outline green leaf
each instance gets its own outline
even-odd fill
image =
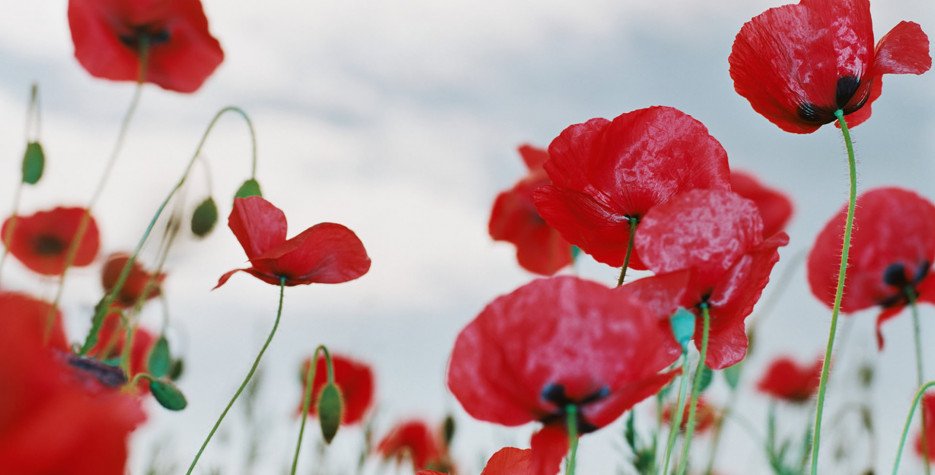
[[[635,415],[634,411],[630,411],[626,422],[624,436],[627,443],[631,450],[635,453],[639,452],[638,451],[636,444]]]
[[[212,197],[208,197],[197,206],[191,218],[191,230],[193,234],[199,237],[205,237],[213,230],[218,220],[218,209],[216,204]]]
[[[699,393],[705,391],[711,384],[713,380],[713,373],[712,369],[704,365],[701,370],[701,378],[699,386]]]
[[[261,188],[258,182],[254,179],[249,179],[242,184],[235,194],[235,198],[244,198],[252,196],[262,196]]]
[[[692,338],[695,331],[695,315],[684,308],[679,308],[670,318],[670,324],[673,335],[675,339],[682,347],[683,351],[687,351],[688,345]]]
[[[168,375],[172,364],[168,342],[164,336],[160,336],[150,353],[148,361],[148,369],[151,374],[158,378]]]
[[[723,370],[723,375],[728,385],[731,389],[735,389],[738,387],[741,374],[743,367],[744,362],[743,360]]]
[[[317,405],[317,411],[321,427],[323,437],[326,443],[330,444],[338,431],[342,417],[343,409],[343,403],[342,396],[338,387],[332,383],[328,383],[322,390]]]
[[[27,184],[34,185],[40,180],[44,172],[45,160],[44,152],[40,143],[36,142],[28,142],[22,164],[22,181]]]
[[[187,407],[187,400],[181,391],[170,381],[166,379],[152,379],[149,386],[154,397],[160,405],[167,409],[174,411],[179,411]]]

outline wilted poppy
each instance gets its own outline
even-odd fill
[[[659,316],[625,287],[615,290],[570,275],[536,280],[490,303],[458,336],[451,357],[448,372],[448,386],[466,411],[476,419],[512,426],[538,421],[545,426],[531,438],[533,472],[539,474],[555,474],[568,448],[567,411],[575,409],[578,434],[587,434],[608,425],[636,403],[655,393],[672,379],[674,374],[662,371],[678,357],[671,350],[672,335],[658,325]]]
[[[166,276],[163,272],[156,275],[149,272],[136,260],[131,267],[130,272],[115,302],[125,307],[133,307],[143,295],[144,291],[148,292],[144,298],[149,299],[159,296],[161,292],[161,285]],[[129,259],[129,255],[125,253],[116,253],[108,257],[102,269],[102,286],[106,292],[110,292],[114,287],[123,268]]]
[[[26,474],[65,473],[79,475],[121,475],[127,472],[129,434],[146,419],[138,399],[117,389],[102,384],[90,373],[72,363],[72,357],[43,343],[42,328],[49,305],[15,294],[0,294],[0,315],[4,316],[3,330],[0,334],[0,379],[3,383],[3,390],[0,394],[0,465],[5,473]]]
[[[912,191],[893,187],[871,189],[858,197],[844,292],[841,303],[841,312],[849,313],[877,306],[882,308],[877,320],[877,334],[879,346],[884,346],[880,327],[887,320],[897,315],[909,303],[909,296],[920,302],[935,303],[935,280],[928,277],[935,258],[935,205]],[[817,238],[808,258],[808,280],[813,294],[826,305],[832,307],[839,272],[840,250],[846,209],[842,208],[826,225]]]
[[[776,399],[798,404],[806,402],[817,392],[822,368],[822,359],[817,359],[813,364],[805,365],[800,365],[793,359],[789,357],[779,357],[772,361],[757,385],[758,390]]]
[[[769,278],[770,272],[779,258],[778,248],[788,243],[788,236],[782,232],[764,240],[762,219],[755,203],[733,192],[716,190],[692,190],[656,207],[644,218],[636,238],[636,246],[649,269],[659,274],[689,270],[691,274],[681,305],[700,316],[702,303],[708,307],[710,315],[710,329],[706,365],[713,369],[721,369],[739,362],[746,355],[747,341],[744,320],[751,312]],[[701,347],[700,325],[694,339],[696,346]]]
[[[142,79],[168,90],[187,93],[196,91],[224,59],[224,54],[219,43],[209,32],[207,21],[200,0],[69,0],[68,17],[77,60],[92,76],[119,81],[136,81]]]
[[[119,312],[113,312],[106,315],[101,327],[97,344],[89,350],[88,355],[102,361],[110,360],[114,361],[121,358],[125,347],[126,335],[126,327]],[[142,327],[137,327],[132,338],[132,347],[130,351],[130,373],[127,377],[131,377],[139,373],[147,371],[149,355],[156,343],[157,338],[154,334]],[[141,381],[136,387],[144,393],[148,387],[147,381]]]
[[[763,235],[768,237],[784,230],[793,213],[793,204],[789,197],[780,191],[766,186],[761,183],[751,174],[731,169],[731,190],[741,196],[753,201],[759,210],[763,223]]]
[[[362,276],[369,270],[371,262],[361,242],[354,232],[340,224],[330,223],[320,223],[287,240],[287,222],[283,212],[261,197],[252,196],[247,198],[237,198],[227,223],[245,251],[252,267],[228,271],[220,278],[216,287],[221,287],[235,272],[244,271],[270,284],[279,285],[281,277],[285,279],[285,286],[291,286],[318,283],[332,284],[346,282]]]
[[[342,424],[352,425],[361,421],[373,402],[374,378],[370,367],[351,358],[336,354],[332,354],[335,383],[339,388],[343,398]],[[327,368],[324,356],[319,356],[315,372],[315,377],[312,386],[311,404],[309,408],[309,415],[315,415],[317,410],[316,402],[327,381]],[[307,358],[303,363],[301,375],[303,398],[300,398],[298,411],[301,415],[305,390],[305,386],[311,358]]]
[[[718,411],[703,397],[699,397],[697,401],[695,416],[695,434],[703,434],[714,425],[718,417]],[[674,404],[670,403],[664,407],[662,415],[664,423],[671,424],[675,409]],[[687,403],[683,408],[683,414],[680,426],[681,431],[687,430],[690,408]]]
[[[796,133],[812,133],[822,125],[835,121],[835,112],[842,109],[850,126],[856,126],[871,116],[871,103],[882,93],[882,74],[921,74],[931,67],[928,38],[917,23],[903,21],[899,23],[874,46],[869,0],[802,0],[797,4],[771,8],[747,22],[737,35],[729,58],[730,72],[736,91],[748,100],[756,111],[785,131]]]
[[[935,460],[935,393],[927,393],[923,396],[922,405],[922,410],[924,413],[924,419],[926,423],[925,428],[925,436],[924,440],[927,444],[927,449],[923,443],[923,438],[921,433],[917,434],[915,442],[915,448],[916,452],[920,457],[924,457],[928,460]]]
[[[439,467],[445,457],[445,452],[439,431],[423,421],[419,420],[408,420],[394,426],[379,442],[376,449],[379,454],[386,459],[392,459],[399,463],[409,459],[415,469],[438,469],[444,467]]]
[[[532,449],[522,449],[511,447],[505,447],[496,452],[488,461],[480,475],[533,475],[531,463],[532,457]]]
[[[0,235],[5,237],[9,234],[9,252],[35,273],[46,275],[59,275],[65,270],[68,250],[77,234],[81,222],[87,212],[86,208],[70,207],[58,207],[51,210],[37,212],[30,216],[15,216],[7,219],[0,230]],[[93,217],[89,217],[86,230],[71,265],[77,267],[87,266],[93,262],[99,250],[99,237],[98,228]]]
[[[730,185],[727,154],[719,142],[709,134],[705,126],[687,114],[670,107],[651,107],[622,114],[612,121],[598,118],[566,128],[549,146],[550,159],[544,166],[553,184],[541,187],[534,194],[536,205],[543,218],[567,240],[603,263],[617,267],[623,266],[629,240],[631,222],[637,223],[655,206],[684,191],[699,188],[728,190]],[[638,252],[631,256],[630,267],[637,269],[646,268]]]
[[[528,168],[528,174],[510,189],[500,193],[494,203],[488,227],[491,237],[495,240],[510,242],[516,246],[517,260],[522,267],[531,272],[543,275],[551,275],[572,263],[571,246],[559,233],[545,222],[536,208],[533,198],[533,191],[551,182],[542,167],[549,156],[547,151],[524,144],[518,149]]]

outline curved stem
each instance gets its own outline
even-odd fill
[[[329,384],[334,384],[334,371],[330,353],[324,345],[319,345],[316,349],[310,362],[305,383],[305,390],[303,400],[302,412],[300,428],[293,459],[290,475],[295,475],[296,471],[307,418],[310,406],[313,387],[313,383],[316,377],[317,363],[319,356],[319,352],[323,352],[325,356]]]
[[[635,217],[628,217],[629,227],[629,232],[628,243],[625,255],[625,258],[617,284],[618,287],[623,284],[629,265],[634,245],[635,235],[639,221],[639,219]]]
[[[186,473],[188,475],[192,473],[197,463],[208,444],[220,425],[224,418],[245,388],[254,374],[266,350],[270,344],[278,328],[282,312],[284,296],[284,291],[286,278],[281,276],[279,288],[279,303],[274,325],[271,331],[256,357],[249,371],[241,384],[225,408],[220,415],[201,446],[188,469]]]
[[[926,390],[934,386],[935,386],[935,381],[929,381],[919,388],[916,393],[905,423],[893,467],[892,474],[897,475],[902,455],[911,425],[912,419],[915,411]],[[926,446],[926,453],[928,448]]]
[[[847,124],[842,110],[837,110],[835,114],[841,127],[841,131],[847,148],[850,181],[849,198],[842,246],[841,259],[828,339],[824,357],[818,391],[814,428],[811,447],[811,475],[818,475],[818,466],[822,418],[825,396],[838,320],[846,275],[851,236],[853,226],[857,193],[856,161],[852,142]]]
[[[578,445],[577,408],[573,403],[566,406],[566,423],[569,442],[569,453],[566,462],[566,475],[574,475],[576,464],[576,454]]]
[[[686,366],[688,361],[688,351],[686,346],[682,353],[680,366],[682,373],[680,380],[679,387],[675,409],[672,413],[672,418],[665,451],[662,474],[668,474],[671,455],[673,449],[675,445],[676,438],[681,429],[682,418],[684,413],[683,405],[684,405],[688,387],[687,382],[690,377],[686,370]]]
[[[909,300],[913,321],[915,351],[917,384],[920,388],[924,383],[923,350],[921,339],[921,332],[918,308],[916,302],[916,296],[914,291],[910,289],[906,292]],[[930,475],[930,461],[927,448],[928,444],[926,429],[927,425],[925,410],[923,410],[920,415],[922,429],[921,434],[922,442],[922,446],[926,448],[923,452],[923,457],[925,472],[926,475]]]
[[[707,354],[710,329],[710,317],[709,308],[707,303],[702,303],[701,307],[703,322],[702,344],[701,346],[698,365],[694,375],[691,397],[689,404],[689,413],[685,437],[682,448],[681,456],[677,473],[683,474],[687,473],[688,465],[689,451],[695,427],[696,419],[695,421],[697,403],[700,392],[701,381],[705,366],[705,362]]]

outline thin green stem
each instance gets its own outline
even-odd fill
[[[892,474],[897,475],[902,455],[911,425],[912,419],[920,401],[927,390],[935,385],[935,381],[929,381],[920,387],[916,393],[905,423],[893,467]],[[925,447],[925,451],[927,452],[928,447]]]
[[[249,371],[241,384],[215,423],[191,463],[186,473],[188,475],[192,473],[197,463],[211,439],[227,414],[247,385],[253,376],[264,354],[271,342],[277,330],[279,325],[283,307],[284,293],[286,278],[281,276],[279,288],[279,303],[274,325],[265,342],[256,357]]]
[[[916,302],[916,296],[915,291],[911,289],[907,289],[906,293],[909,300],[913,321],[915,350],[917,385],[921,387],[924,383],[924,364],[923,349],[921,339],[921,329],[918,308]],[[927,425],[925,410],[920,415],[922,428],[921,432],[922,446],[928,448],[927,432],[925,429]],[[925,474],[930,475],[930,461],[927,448],[923,453]]]
[[[334,372],[330,354],[327,348],[323,345],[319,345],[316,349],[310,362],[306,378],[299,435],[297,441],[290,474],[295,475],[296,471],[307,418],[310,408],[313,385],[316,375],[317,363],[319,356],[319,352],[323,352],[325,356],[328,376],[328,383],[334,384]]]
[[[833,305],[831,321],[825,354],[823,360],[818,392],[814,426],[811,448],[811,475],[817,475],[818,471],[819,454],[822,418],[825,397],[837,327],[837,324],[845,282],[857,194],[857,184],[856,161],[852,142],[847,124],[842,110],[838,110],[834,113],[839,123],[847,150],[850,182],[849,199],[845,224],[837,286]]]
[[[637,217],[628,217],[629,227],[629,231],[628,244],[626,250],[624,261],[619,278],[618,277],[617,287],[621,286],[624,282],[634,246],[635,236],[639,220]]]
[[[680,361],[680,366],[682,373],[680,377],[679,387],[675,409],[672,413],[671,423],[664,456],[663,469],[662,474],[667,475],[669,470],[671,455],[674,448],[677,435],[680,431],[684,411],[683,407],[687,396],[688,385],[687,382],[690,378],[686,367],[688,360],[688,351],[686,347],[683,351]]]
[[[569,442],[569,453],[566,460],[566,475],[574,475],[576,466],[576,454],[578,446],[578,431],[577,406],[573,404],[566,405],[566,424]]]
[[[702,375],[704,371],[708,347],[710,328],[710,313],[707,303],[701,303],[701,307],[703,323],[702,341],[698,364],[694,376],[690,401],[689,404],[689,413],[686,431],[677,473],[683,475],[687,472],[690,446],[695,428],[697,403],[700,392],[701,386]]]

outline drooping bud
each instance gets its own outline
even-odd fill
[[[208,197],[197,206],[193,213],[191,220],[191,232],[198,237],[205,237],[213,230],[218,220],[218,209],[215,202],[212,197]]]
[[[43,175],[45,162],[45,157],[43,149],[40,143],[36,142],[28,142],[22,163],[22,181],[27,184],[34,185],[40,180]]]
[[[262,196],[260,185],[256,180],[251,178],[244,182],[237,191],[234,198],[244,198],[252,196]]]
[[[342,419],[343,409],[343,399],[339,388],[334,384],[330,382],[323,387],[317,403],[317,412],[319,419],[323,437],[326,443],[330,444],[338,430]]]

